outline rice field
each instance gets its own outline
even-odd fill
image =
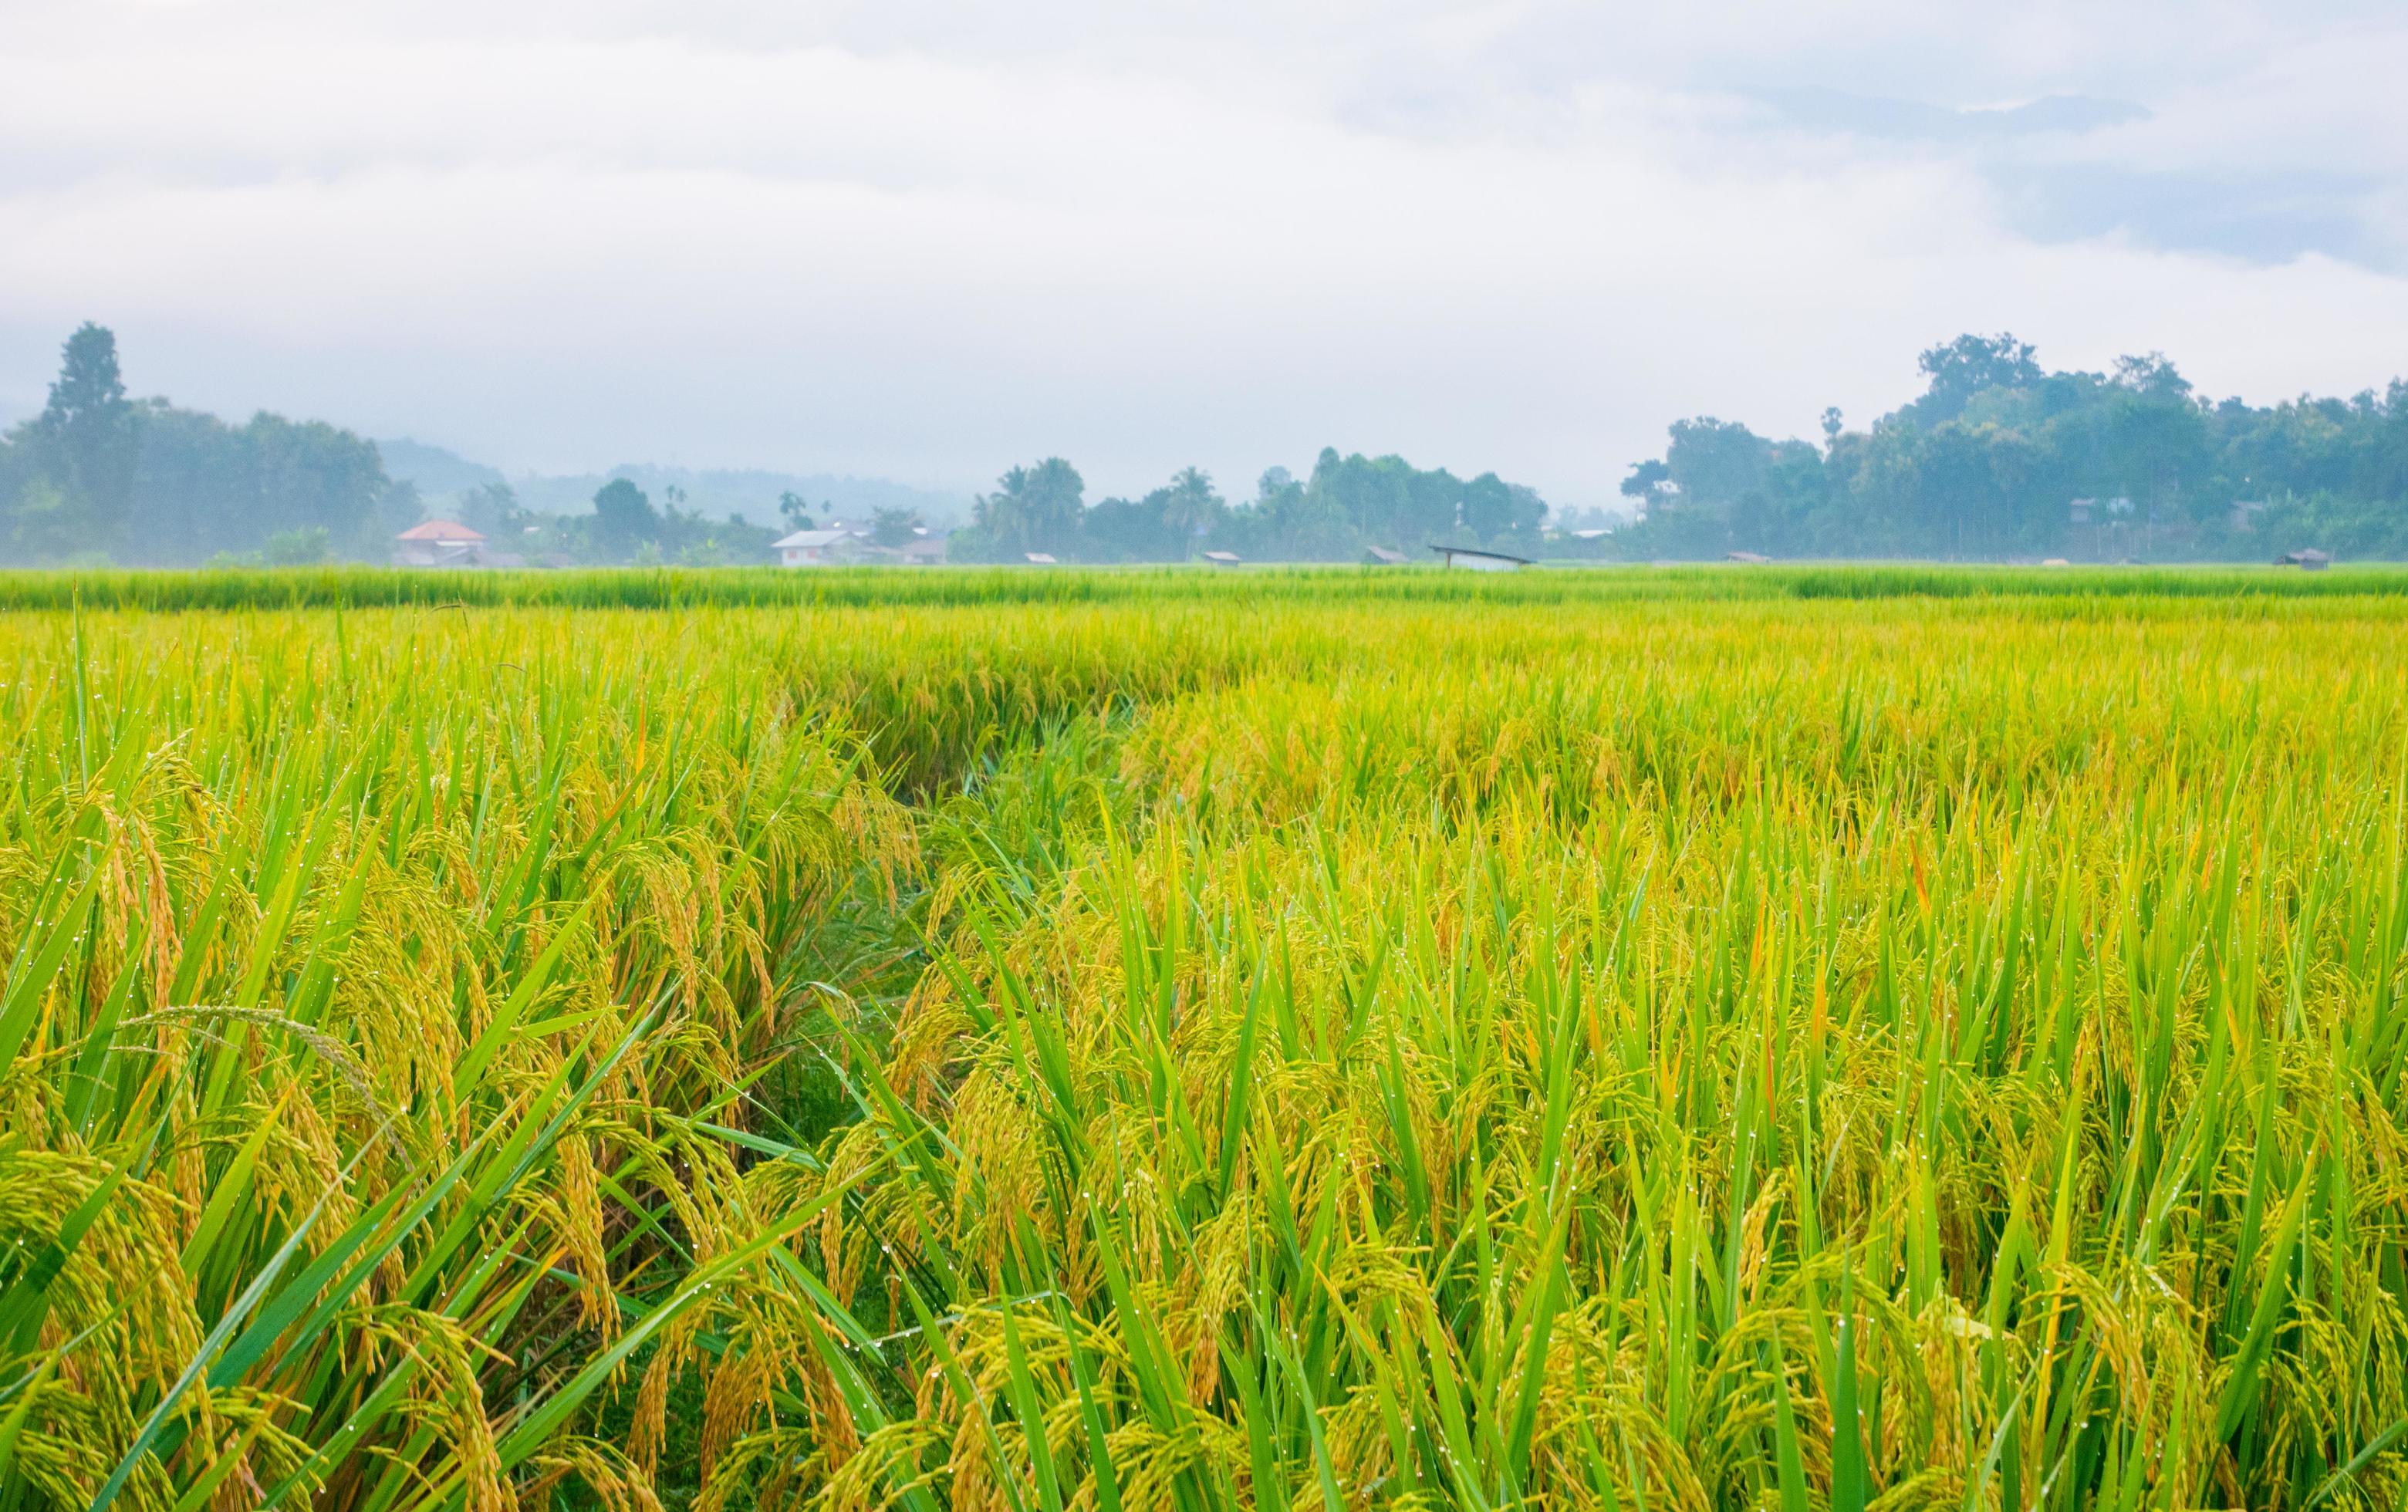
[[[2408,1503],[2408,575],[1899,568],[1535,572],[1481,583],[1427,571],[102,575],[0,582],[0,1507],[1164,1512],[1257,1509],[2392,1508]]]

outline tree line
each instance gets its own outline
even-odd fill
[[[2202,397],[2161,353],[2121,358],[2111,373],[2043,370],[2031,345],[2006,335],[1961,336],[1921,353],[1924,393],[1860,431],[1846,428],[1837,408],[1824,411],[1822,442],[1767,438],[1740,424],[1702,416],[1672,424],[1664,454],[1635,464],[1621,487],[1641,521],[1580,547],[1592,554],[1638,558],[1713,556],[1739,549],[1774,556],[2250,560],[2308,547],[2354,557],[2408,557],[2408,382],[2344,398],[2305,396],[2268,407]]]
[[[421,518],[415,492],[388,478],[374,444],[337,427],[261,412],[240,426],[157,399],[132,400],[122,379],[113,334],[86,322],[64,344],[61,371],[40,413],[0,436],[0,558],[21,563],[106,562],[147,565],[192,564],[222,555],[275,563],[384,556],[391,535]]]
[[[1820,440],[1775,439],[1711,416],[1675,421],[1662,453],[1630,465],[1621,510],[1554,511],[1531,487],[1325,448],[1305,478],[1272,466],[1234,504],[1194,466],[1142,495],[1089,501],[1079,470],[1058,456],[1007,471],[948,543],[953,561],[1177,562],[1217,551],[1256,561],[1357,561],[1373,548],[1418,556],[1430,545],[1474,545],[1532,557],[1710,558],[1739,551],[1783,557],[2246,561],[2311,546],[2347,557],[2408,557],[2408,382],[2346,398],[2304,396],[2270,407],[2205,399],[2160,353],[2124,358],[2108,373],[2043,370],[2031,345],[2007,335],[1964,335],[1921,353],[1924,392],[1859,431],[1827,408]],[[388,559],[394,535],[426,516],[416,489],[388,476],[374,443],[333,425],[260,412],[242,425],[125,392],[112,333],[89,322],[70,335],[43,411],[0,436],[0,563],[156,565]],[[778,530],[691,508],[674,485],[657,502],[624,478],[599,490],[590,514],[528,510],[505,483],[487,483],[452,506],[502,559],[538,563],[744,563],[768,561]],[[910,540],[917,521],[905,511],[881,511],[877,541]],[[781,508],[786,530],[810,525],[813,507],[790,495]]]
[[[389,560],[395,534],[422,522],[428,510],[413,484],[389,477],[374,442],[323,421],[294,421],[263,410],[240,426],[154,398],[128,397],[113,333],[89,321],[68,337],[43,411],[0,436],[0,563],[40,565],[111,563],[131,565],[265,564]],[[709,520],[671,486],[658,503],[623,478],[601,487],[590,513],[548,513],[523,508],[507,483],[488,483],[455,502],[452,512],[483,535],[500,560],[561,564],[653,562],[691,565],[763,563],[778,533],[733,514]]]
[[[462,495],[452,509],[458,521],[480,533],[503,560],[536,565],[624,564],[695,566],[756,564],[768,561],[777,532],[752,522],[732,510],[717,521],[687,504],[684,490],[673,484],[664,488],[659,503],[629,478],[612,478],[596,490],[589,512],[551,512],[526,507],[507,482],[488,482]]]
[[[1344,455],[1326,447],[1306,478],[1275,465],[1260,477],[1254,498],[1232,505],[1220,494],[1209,475],[1192,465],[1140,498],[1108,497],[1088,506],[1083,478],[1059,456],[1006,472],[995,492],[976,498],[973,524],[951,536],[952,560],[1014,562],[1033,553],[1082,562],[1177,562],[1211,550],[1265,561],[1358,561],[1373,547],[1416,554],[1430,545],[1475,545],[1533,556],[1542,549],[1548,506],[1533,489],[1502,481],[1493,471],[1465,481],[1445,469],[1418,469],[1398,456]]]

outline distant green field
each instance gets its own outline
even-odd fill
[[[2368,1507],[2408,1501],[2408,571],[1781,566],[1545,569],[1496,578],[1421,569],[136,573],[0,576],[0,1507],[974,1507],[1002,1512],[1353,1508]]]
[[[2080,567],[1799,563],[1765,565],[1548,565],[1508,574],[1482,574],[1430,566],[1064,567],[599,568],[555,571],[420,570],[357,567],[187,571],[0,571],[0,608],[121,607],[157,610],[434,606],[667,608],[891,604],[962,605],[1140,601],[1170,598],[1349,602],[1399,599],[1416,602],[1550,603],[1641,598],[2107,596],[2232,597],[2408,594],[2408,564],[2347,565],[2312,573],[2290,568],[2212,566]]]

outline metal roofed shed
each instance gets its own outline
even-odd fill
[[[1530,560],[1507,553],[1471,548],[1433,546],[1429,549],[1440,554],[1448,567],[1480,571],[1496,572],[1513,571],[1530,564]]]
[[[1402,565],[1409,560],[1404,553],[1377,546],[1371,546],[1367,549],[1367,555],[1369,565]]]
[[[1238,554],[1224,550],[1211,550],[1201,553],[1203,559],[1218,566],[1225,567],[1239,565],[1243,561]]]
[[[2307,571],[2320,571],[2329,566],[2333,559],[2330,554],[2315,548],[2307,548],[2286,553],[2276,561],[2276,565],[2294,565]]]
[[[1756,564],[1769,563],[1771,558],[1756,552],[1742,550],[1735,550],[1726,553],[1725,561],[1731,563]]]
[[[1039,552],[1026,552],[1023,554],[1026,562],[1032,564],[1051,566],[1057,564],[1056,557],[1049,553]]]

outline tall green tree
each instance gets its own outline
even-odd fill
[[[1961,335],[1948,343],[1928,349],[1919,356],[1918,364],[1929,382],[1925,395],[1914,407],[1915,418],[1923,424],[1935,424],[1957,418],[1973,396],[1986,390],[2021,388],[2037,383],[2042,376],[2035,358],[2035,348],[2004,332],[1995,336]]]
[[[1055,455],[1030,466],[1015,466],[1000,477],[996,492],[977,496],[974,502],[974,522],[997,560],[1017,560],[1023,553],[1075,554],[1082,522],[1084,479],[1068,462]]]
[[[609,561],[625,561],[638,555],[646,546],[658,546],[664,522],[646,493],[624,477],[606,483],[594,496],[593,542],[596,553]]]
[[[1742,495],[1764,487],[1772,460],[1772,444],[1740,423],[1701,417],[1674,422],[1670,429],[1670,444],[1664,458],[1669,480],[1673,484],[1682,506],[1701,506],[1725,511]]]
[[[1191,465],[1174,474],[1168,485],[1148,496],[1157,503],[1162,526],[1176,539],[1183,543],[1203,535],[1225,517],[1227,507],[1205,471]]]
[[[126,397],[113,334],[106,327],[86,321],[63,345],[61,368],[29,437],[36,471],[50,487],[20,523],[31,531],[26,544],[37,550],[121,552],[124,549],[140,446],[140,426],[136,406]]]
[[[64,343],[61,373],[50,388],[39,422],[55,445],[67,471],[64,482],[101,529],[112,531],[122,527],[137,459],[139,434],[134,407],[125,395],[113,332],[88,321]]]
[[[1495,472],[1484,473],[1464,485],[1460,521],[1475,539],[1485,544],[1518,544],[1535,548],[1547,506],[1533,489],[1505,482]]]
[[[1170,481],[1137,499],[1115,497],[1104,499],[1086,511],[1082,523],[1081,555],[1089,561],[1187,561],[1201,538],[1227,517],[1227,507],[1206,472],[1192,465],[1174,475]]]
[[[1633,500],[1638,513],[1643,516],[1653,512],[1678,491],[1671,486],[1670,467],[1660,458],[1651,458],[1630,464],[1617,489],[1621,494]]]
[[[256,471],[257,512],[254,527],[264,537],[293,531],[322,529],[346,555],[380,556],[384,549],[378,503],[391,484],[373,442],[323,421],[290,420],[262,411],[244,427]]]
[[[515,492],[507,481],[487,481],[462,494],[456,506],[458,521],[499,543],[521,535],[533,517],[521,504]]]

